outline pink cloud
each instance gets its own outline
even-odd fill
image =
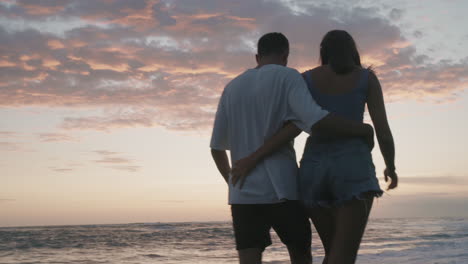
[[[101,155],[110,155],[119,154],[118,152],[114,152],[105,150],[97,150],[93,152],[100,154]]]
[[[74,170],[75,169],[69,168],[65,168],[53,167],[49,167],[49,169],[53,170],[53,171],[62,173],[65,172],[70,172]]]
[[[263,32],[280,31],[287,35],[292,46],[290,62],[292,67],[303,70],[316,66],[318,59],[318,43],[329,29],[340,28],[348,30],[356,39],[365,64],[374,64],[389,101],[402,100],[421,100],[432,102],[455,99],[468,85],[467,78],[468,60],[434,62],[426,55],[417,54],[417,48],[402,35],[402,30],[385,17],[379,17],[373,9],[357,7],[338,11],[330,6],[306,5],[299,14],[278,2],[193,0],[189,1],[82,1],[77,2],[35,1],[21,1],[8,7],[0,3],[0,14],[28,21],[44,20],[53,15],[62,19],[75,18],[89,23],[65,31],[62,36],[33,29],[17,30],[0,26],[0,106],[7,107],[37,106],[78,108],[82,106],[109,109],[102,115],[65,117],[59,128],[67,130],[89,129],[107,131],[124,127],[159,126],[179,130],[205,129],[210,126],[217,100],[225,84],[233,77],[255,64],[254,57],[256,40]],[[400,19],[405,10],[393,9],[389,11],[391,19]],[[31,11],[33,6],[40,7],[37,12]]]
[[[17,137],[21,135],[21,133],[12,131],[0,131],[0,138],[6,138]]]
[[[111,166],[106,166],[104,167],[120,170],[128,171],[133,172],[137,172],[141,167],[133,164],[133,160],[123,157],[119,157],[120,153],[111,151],[103,150],[95,150],[94,153],[96,153],[101,156],[101,158],[97,160],[93,160],[93,162],[100,164],[111,164]]]
[[[124,163],[128,163],[131,161],[125,158],[113,157],[106,157],[99,160],[94,160],[95,162],[102,163],[118,163],[116,164]]]
[[[64,133],[39,133],[37,135],[42,142],[48,142],[67,141],[77,141],[77,139],[75,137],[68,135]]]
[[[0,151],[19,151],[23,150],[23,149],[20,143],[14,142],[0,142]]]
[[[135,172],[139,171],[140,167],[138,166],[109,166],[109,168],[120,170],[132,172]]]

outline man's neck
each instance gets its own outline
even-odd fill
[[[261,58],[263,59],[259,61],[257,67],[255,68],[260,68],[265,65],[272,64],[274,64],[284,66],[282,60],[275,57],[267,57],[265,58]]]

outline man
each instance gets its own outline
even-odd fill
[[[236,244],[241,264],[261,263],[262,252],[271,242],[269,231],[272,227],[288,249],[292,263],[311,263],[311,233],[310,224],[298,200],[297,175],[297,166],[295,154],[292,144],[285,144],[280,140],[269,147],[279,149],[269,156],[258,155],[262,160],[249,174],[241,185],[235,186],[229,176],[231,170],[226,150],[230,150],[231,161],[234,162],[254,152],[288,122],[292,123],[303,131],[309,132],[313,129],[325,131],[334,135],[361,136],[374,136],[371,126],[345,120],[331,114],[319,107],[312,98],[302,77],[296,70],[286,67],[289,53],[289,42],[282,33],[268,33],[260,38],[256,58],[258,65],[255,69],[249,69],[235,78],[225,87],[218,106],[210,145],[213,157],[218,169],[229,186],[229,203],[231,207]]]

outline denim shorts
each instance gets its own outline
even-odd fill
[[[376,197],[380,197],[383,193],[379,186],[370,150],[366,143],[359,139],[352,139],[326,143],[315,143],[307,142],[302,159],[300,163],[299,175],[300,197],[306,207],[311,208],[319,206],[322,207],[337,207],[353,199],[362,199],[370,195]]]

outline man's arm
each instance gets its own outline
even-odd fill
[[[223,177],[227,184],[229,181],[229,174],[231,170],[228,157],[226,152],[225,150],[221,150],[211,149],[211,153],[214,161],[219,171]]]
[[[235,186],[239,181],[240,185],[240,188],[242,188],[245,178],[252,169],[254,169],[259,162],[269,155],[274,152],[299,135],[303,131],[291,122],[289,122],[275,134],[270,138],[259,148],[255,152],[250,155],[235,162],[231,171],[232,175],[231,183]]]
[[[231,169],[226,151],[230,149],[230,142],[229,137],[228,122],[226,110],[224,103],[225,102],[226,90],[224,90],[219,102],[217,110],[215,117],[210,145],[212,157],[219,171],[227,184],[229,181],[229,174]]]
[[[243,183],[248,173],[262,160],[282,147],[300,134],[303,131],[290,121],[289,123],[282,128],[270,138],[258,149],[253,153],[247,157],[239,160],[233,165],[232,174],[232,181],[233,185],[240,181],[240,188],[242,188]],[[311,131],[319,131],[322,133],[329,133],[338,136],[350,136],[365,137],[365,138],[372,149],[374,144],[373,137],[374,135],[372,126],[368,124],[358,122],[345,119],[334,114],[330,113],[312,126]]]

